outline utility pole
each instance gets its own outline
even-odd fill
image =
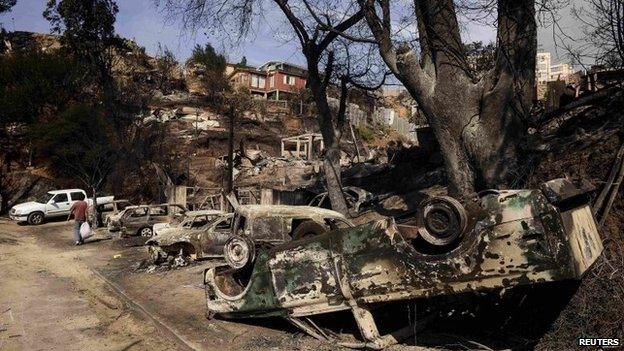
[[[229,115],[229,132],[228,139],[229,143],[228,154],[228,169],[226,195],[233,191],[233,179],[234,145],[234,129],[235,111],[233,106],[230,106]]]

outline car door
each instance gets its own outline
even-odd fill
[[[169,206],[165,205],[159,206],[151,206],[149,209],[149,216],[147,222],[148,226],[152,226],[157,223],[165,223],[170,221],[169,213]]]
[[[129,210],[127,213],[125,213],[122,219],[122,226],[126,228],[126,232],[131,235],[133,235],[139,229],[143,227],[147,224],[148,218],[149,208],[146,206]]]
[[[233,219],[232,214],[227,216],[223,216],[217,219],[203,231],[200,240],[202,250],[204,254],[213,255],[222,255],[225,244],[232,235]]]
[[[68,215],[71,205],[70,200],[67,193],[58,193],[50,200],[46,206],[46,215],[51,216],[57,216]]]

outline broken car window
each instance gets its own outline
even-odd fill
[[[216,224],[215,229],[220,230],[227,230],[231,229],[232,223],[232,217],[228,217],[221,220]]]
[[[208,223],[208,219],[207,216],[203,215],[205,216],[201,216],[195,217],[195,218],[191,226],[193,228],[198,228],[202,227]]]
[[[131,217],[142,217],[147,216],[148,212],[148,208],[144,207],[145,208],[139,208],[132,210],[131,215]]]
[[[167,207],[165,206],[158,206],[156,207],[151,207],[149,210],[150,215],[153,216],[162,216],[167,215]]]

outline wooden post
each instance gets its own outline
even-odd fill
[[[308,136],[308,160],[310,160],[314,159],[314,154],[313,150],[314,150],[313,146],[314,135],[312,134]]]
[[[296,152],[297,158],[301,158],[300,151],[300,142],[299,138],[297,138],[296,145]]]

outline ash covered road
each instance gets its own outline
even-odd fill
[[[204,293],[202,287],[202,264],[165,272],[149,273],[134,268],[147,254],[140,241],[107,239],[107,235],[97,235],[83,246],[73,246],[71,239],[72,223],[54,222],[38,226],[24,226],[0,219],[0,350],[240,350],[332,348],[303,335],[293,333],[293,329],[280,320],[246,321],[239,323],[220,320],[208,320],[205,316]],[[121,289],[128,300],[111,288],[109,282]],[[171,334],[172,330],[186,345]],[[166,329],[155,320],[162,321]]]

